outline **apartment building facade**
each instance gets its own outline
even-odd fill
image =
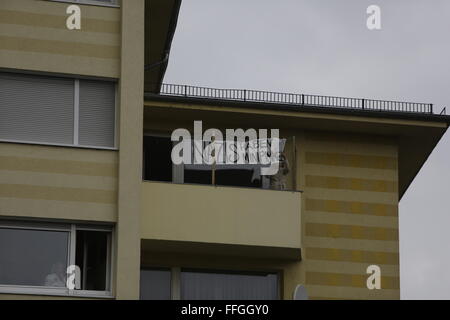
[[[0,299],[59,298],[136,299],[292,299],[296,286],[305,285],[310,299],[400,299],[399,270],[398,203],[450,123],[450,117],[434,113],[432,105],[425,104],[273,93],[247,90],[223,90],[162,84],[180,5],[178,0],[95,1],[1,0],[0,5]],[[259,166],[174,165],[171,160],[172,132],[179,127],[193,132],[195,121],[202,121],[203,129],[279,129],[285,166],[280,181],[258,175]],[[67,29],[67,7],[74,4],[81,8],[81,30]],[[369,265],[378,265],[381,271],[381,289],[369,290],[366,284]],[[67,269],[75,265],[76,288],[67,287]]]

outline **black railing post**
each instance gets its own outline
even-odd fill
[[[433,104],[430,104],[430,114],[433,114]]]
[[[301,105],[304,106],[305,104],[305,98],[304,94],[301,94]]]
[[[364,111],[365,107],[365,99],[362,99],[362,108]]]
[[[247,93],[246,95],[247,91],[245,88],[243,91],[243,97],[244,103],[247,99],[246,100]]]
[[[184,85],[184,96],[187,97],[187,85]]]

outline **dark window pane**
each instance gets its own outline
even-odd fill
[[[65,232],[34,230],[0,228],[0,285],[7,285],[36,286],[59,287],[66,287],[66,274],[68,254],[68,245],[69,233]]]
[[[212,183],[212,170],[201,170],[189,169],[185,169],[184,174],[184,183],[198,184],[202,184],[211,185]],[[196,166],[192,165],[191,164],[190,168],[194,168]]]
[[[216,184],[224,186],[249,187],[255,187],[260,188],[261,184],[260,180],[254,177],[254,170],[236,169],[224,169],[226,170],[216,169]]]
[[[140,300],[171,300],[171,274],[170,270],[141,270],[140,285]]]
[[[144,136],[144,180],[161,181],[168,182],[172,182],[172,162],[171,158],[172,146],[172,142],[170,138],[162,137]]]
[[[247,274],[225,273],[212,273],[192,272],[181,272],[181,298],[184,300],[197,300],[201,299],[212,300],[273,300],[278,299],[278,276],[275,274]]]
[[[106,287],[107,265],[108,238],[109,232],[87,231],[78,230],[76,236],[76,265],[81,269],[81,289],[83,290],[104,291],[108,289]]]

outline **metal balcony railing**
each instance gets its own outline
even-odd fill
[[[286,93],[253,90],[237,89],[224,89],[172,84],[162,84],[160,92],[160,95],[210,99],[248,102],[281,104],[297,106],[327,107],[364,110],[397,112],[404,112],[426,114],[433,114],[433,104],[425,103],[406,102],[355,98],[313,95]],[[444,110],[439,114],[445,114]]]

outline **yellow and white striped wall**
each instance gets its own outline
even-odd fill
[[[1,0],[0,5],[0,67],[45,72],[52,72],[114,78],[120,77],[121,29],[121,8],[81,5],[81,11],[82,23],[81,30],[67,30],[66,21],[69,15],[65,12],[70,3],[57,2],[40,0]]]
[[[395,138],[383,138],[360,135],[306,132],[300,147],[300,183],[304,193],[302,215],[303,261],[304,279],[310,299],[399,299],[399,246],[398,223],[398,152]],[[368,290],[366,284],[368,276],[366,270],[369,265],[378,265],[381,269],[381,290]]]

